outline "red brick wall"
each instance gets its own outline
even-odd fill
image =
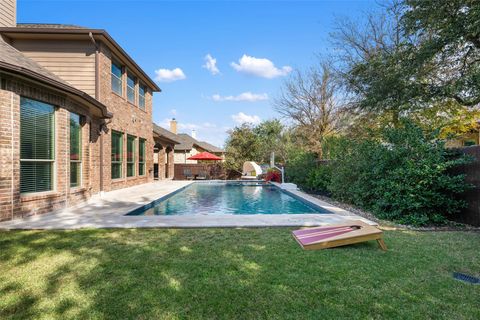
[[[17,106],[19,103],[18,95],[0,88],[0,178],[0,220],[13,218],[19,205],[19,165],[15,162],[19,157],[18,139],[19,113]]]
[[[63,208],[87,199],[94,192],[99,191],[99,176],[97,172],[99,157],[94,155],[98,148],[99,140],[95,138],[97,134],[95,130],[99,127],[102,120],[93,117],[87,108],[79,105],[58,93],[21,81],[4,77],[1,82],[0,95],[0,130],[1,134],[0,143],[0,220],[8,219],[43,213]],[[45,102],[55,106],[55,165],[54,190],[42,193],[28,194],[20,194],[20,96]],[[71,189],[69,183],[69,128],[70,111],[85,116],[86,123],[82,128],[82,187]]]
[[[104,141],[103,148],[105,160],[103,173],[104,179],[104,190],[107,191],[136,185],[153,181],[153,149],[154,145],[153,138],[152,111],[152,91],[148,90],[145,98],[146,102],[145,111],[141,109],[137,106],[127,101],[126,96],[126,71],[123,75],[123,96],[119,96],[111,90],[111,61],[112,55],[106,46],[102,45],[99,54],[100,86],[100,95],[99,100],[107,106],[110,112],[114,114],[112,121],[108,126],[108,133],[103,136]],[[146,139],[146,176],[138,176],[138,168],[135,177],[126,177],[126,142],[127,134],[137,137],[136,146],[136,166],[138,166],[138,138]],[[111,176],[110,157],[111,159],[111,130],[119,131],[123,133],[124,143],[123,142],[124,152],[122,170],[123,174],[121,179],[116,179],[112,181]]]

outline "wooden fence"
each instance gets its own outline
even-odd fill
[[[174,164],[174,180],[186,180],[187,178],[185,175],[186,171],[190,172],[193,178],[196,176],[202,175],[202,173],[206,173],[208,179],[222,179],[220,180],[226,179],[226,175],[224,170],[220,164]]]
[[[474,186],[474,188],[464,193],[461,197],[468,203],[468,207],[461,212],[453,217],[454,220],[460,222],[476,226],[480,226],[480,146],[472,146],[459,149],[463,153],[470,155],[474,158],[474,162],[470,163],[471,164],[461,166],[452,171],[456,173],[462,173],[466,175],[466,181]]]

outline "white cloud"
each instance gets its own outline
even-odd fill
[[[205,64],[201,66],[210,71],[211,74],[214,75],[219,74],[220,72],[217,66],[216,67],[217,60],[214,58],[209,54],[207,54],[204,59],[205,60]]]
[[[239,124],[247,123],[256,124],[260,123],[261,121],[261,119],[256,115],[248,115],[242,112],[237,113],[239,114],[235,114],[231,116],[234,121]]]
[[[177,110],[175,109],[171,109],[170,112],[171,115],[176,116],[177,114]]]
[[[235,96],[222,96],[218,94],[216,94],[212,95],[211,99],[218,102],[227,101],[240,101],[253,102],[265,100],[268,100],[268,95],[265,93],[257,94],[250,92],[245,92]]]
[[[277,77],[286,75],[292,71],[292,68],[289,66],[284,66],[280,68],[276,67],[273,62],[268,59],[264,58],[256,58],[245,54],[239,59],[238,64],[232,61],[231,66],[237,71],[243,73],[252,75],[271,79]]]
[[[171,70],[167,69],[161,69],[155,70],[155,74],[156,74],[155,80],[159,82],[172,82],[174,81],[186,79],[186,76],[183,71],[179,68],[176,68]]]

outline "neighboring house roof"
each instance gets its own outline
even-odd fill
[[[76,38],[89,39],[88,37],[92,36],[96,40],[103,41],[122,63],[124,63],[130,68],[137,71],[143,82],[155,91],[162,91],[157,85],[124,50],[104,29],[91,29],[73,25],[61,24],[35,24],[29,23],[27,24],[17,24],[17,27],[0,27],[0,33],[8,37],[15,37],[16,35],[27,34],[32,36],[36,35],[44,37],[46,35],[52,35],[56,37],[62,36]]]
[[[222,153],[225,151],[221,149],[208,143],[203,141],[199,141],[189,135],[184,133],[181,133],[177,135],[180,140],[181,144],[175,145],[174,149],[179,151],[190,150],[195,146],[197,146],[207,151],[217,153]]]
[[[206,150],[210,152],[217,153],[223,153],[224,151],[224,150],[213,145],[207,142],[203,141],[198,141],[198,144],[201,148]]]
[[[103,118],[111,118],[112,114],[108,111],[106,106],[86,93],[73,87],[63,80],[24,55],[20,52],[5,42],[0,38],[0,70],[9,73],[29,79],[54,88],[70,94],[74,96],[74,98],[90,106],[94,106],[100,110]]]
[[[195,141],[196,140],[192,137],[186,134],[182,133],[178,134],[177,135],[181,143],[175,146],[175,150],[190,150],[193,148],[193,144]]]
[[[154,123],[153,124],[153,130],[154,134],[158,135],[159,137],[174,143],[174,144],[178,144],[181,143],[179,137],[175,134],[170,131],[159,126]]]

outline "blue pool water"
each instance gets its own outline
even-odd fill
[[[319,213],[329,213],[327,210],[291,196],[279,188],[269,184],[249,183],[213,183],[194,183],[175,193],[129,213],[127,215],[192,215],[196,214],[211,215],[234,214],[296,214]]]

